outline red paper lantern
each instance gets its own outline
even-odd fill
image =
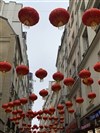
[[[17,117],[14,117],[12,118],[14,122],[17,121]]]
[[[10,71],[12,67],[10,63],[6,61],[2,62],[0,62],[0,71],[5,73],[6,72]]]
[[[18,111],[17,113],[17,110],[16,110],[12,111],[13,116],[14,115],[17,115]]]
[[[42,129],[43,129],[43,125],[39,125],[39,128]]]
[[[72,86],[74,84],[75,80],[73,78],[69,77],[67,78],[65,78],[64,81],[63,81],[66,86]]]
[[[61,85],[58,83],[54,83],[51,87],[52,91],[57,92],[61,89]]]
[[[71,114],[75,112],[74,109],[68,109],[68,112],[71,113]]]
[[[73,106],[71,105],[73,105],[71,101],[68,101],[65,103],[67,105],[65,106],[69,108]]]
[[[52,108],[49,108],[49,111],[53,114],[55,112],[55,108],[54,107],[50,107]]]
[[[16,73],[21,76],[27,75],[29,73],[29,69],[28,66],[22,65],[18,66],[16,68]]]
[[[35,74],[37,78],[40,78],[38,79],[43,80],[47,75],[47,71],[41,68],[38,70],[37,70]]]
[[[14,123],[17,125],[20,123],[17,121]]]
[[[94,80],[93,82],[93,79],[90,77],[87,78],[82,80],[82,81],[85,85],[90,86],[92,83],[93,85]]]
[[[4,109],[6,109],[10,106],[7,104],[3,104],[2,107]]]
[[[12,108],[13,106],[14,108],[14,103],[13,102],[9,102],[8,105],[8,106]]]
[[[64,120],[60,120],[60,123],[64,123]]]
[[[30,114],[31,118],[33,118],[38,115],[38,112],[34,111],[36,112],[33,112],[31,115]]]
[[[26,123],[22,123],[22,126],[26,126]]]
[[[58,120],[58,116],[57,118],[55,115],[54,120]]]
[[[51,114],[50,113],[48,109],[46,109],[42,111],[44,112],[43,113],[47,114]]]
[[[22,109],[18,109],[17,111],[20,115],[21,114],[23,113]]]
[[[48,91],[44,89],[43,89],[39,92],[40,96],[44,97],[48,95]]]
[[[58,110],[61,110],[65,107],[61,104],[58,104],[57,107]]]
[[[14,106],[20,106],[21,104],[20,100],[15,100],[14,102]]]
[[[95,26],[96,26],[100,24],[100,9],[95,8],[91,8],[87,10],[86,10],[83,15],[82,18],[82,23],[83,21],[84,25],[88,26],[92,26],[90,27]]]
[[[94,99],[96,96],[97,95],[93,92],[90,92],[88,95],[89,100],[90,99]]]
[[[100,84],[100,79],[98,82],[99,86]]]
[[[64,120],[64,117],[60,117],[60,120]]]
[[[9,108],[5,109],[6,114],[7,113],[10,113],[12,111],[11,108],[7,107]]]
[[[27,123],[22,123],[22,127],[23,125],[25,128],[26,124]]]
[[[57,72],[52,75],[54,76],[52,76],[54,80],[58,82],[62,80],[63,80],[64,76],[60,71]]]
[[[30,7],[25,7],[21,9],[18,14],[18,17],[21,22],[22,23],[27,26],[32,26],[38,23],[39,19],[39,14],[38,13],[34,8]]]
[[[60,110],[59,113],[60,115],[64,114],[64,110]]]
[[[31,124],[26,125],[29,127],[31,127]]]
[[[32,101],[38,100],[36,99],[39,97],[36,97],[38,96],[33,93],[29,95],[29,99]]]
[[[59,27],[64,25],[67,24],[68,21],[70,16],[67,10],[62,8],[57,8],[55,9],[51,12],[49,16],[49,20],[52,25],[56,27]]]
[[[49,118],[47,116],[43,116],[43,119],[46,120]]]
[[[43,118],[41,116],[37,116],[37,119],[40,120]]]
[[[91,74],[89,70],[84,69],[80,71],[79,76],[79,77],[83,79],[87,78],[91,76]]]
[[[34,112],[30,109],[26,112],[30,115],[34,114],[32,113]]]
[[[33,125],[34,129],[38,129],[38,126],[35,124]]]
[[[28,102],[27,98],[21,98],[20,100],[21,104],[26,104]]]
[[[42,109],[41,111],[40,109],[38,112],[39,115],[42,115],[43,113]]]
[[[53,128],[53,124],[50,124],[49,127],[51,130]]]
[[[51,116],[50,115],[49,120],[53,120],[53,117]]]
[[[22,114],[19,115],[23,118],[25,118],[25,113],[23,111]]]
[[[76,101],[78,104],[82,104],[84,101],[84,99],[82,97],[78,97],[77,99],[76,97]]]
[[[21,116],[18,116],[16,117],[18,121],[19,120],[21,119]]]
[[[94,70],[97,72],[100,72],[100,62],[97,62],[94,66]]]

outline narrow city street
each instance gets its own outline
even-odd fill
[[[100,133],[100,0],[11,0],[0,0],[0,133]]]

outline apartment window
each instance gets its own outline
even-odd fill
[[[82,16],[85,9],[85,4],[84,0],[83,0],[80,8],[81,13],[81,17]]]
[[[100,9],[100,2],[96,1],[94,7],[95,8],[96,8]]]
[[[67,50],[67,46],[65,49],[65,60],[64,58],[65,64],[65,68],[67,64],[68,53]]]
[[[73,98],[74,107],[76,108],[77,106],[76,101],[76,97],[77,99],[76,94]]]
[[[98,61],[100,61],[100,50],[98,53]]]
[[[69,74],[71,77],[71,70],[70,68]]]
[[[78,22],[76,20],[76,34],[78,34],[78,30],[79,26],[78,28]]]
[[[72,11],[71,20],[71,27],[72,27],[74,20],[74,16]]]
[[[71,41],[69,44],[69,52],[71,49]]]
[[[68,23],[67,30],[67,34],[69,37],[70,31],[70,23]]]
[[[80,63],[80,55],[78,50],[77,57],[77,62],[79,66]]]
[[[82,36],[83,40],[83,47],[85,53],[86,51],[89,46],[88,37],[87,29],[86,27]]]
[[[72,40],[74,43],[74,30],[72,36]]]
[[[73,75],[76,69],[76,61],[75,59],[72,65],[72,73]]]

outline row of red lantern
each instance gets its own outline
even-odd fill
[[[72,86],[74,84],[75,80],[73,78],[69,77],[65,78],[65,80],[64,78],[64,75],[60,72],[59,71],[55,73],[54,73],[52,77],[53,77],[53,79],[57,82],[59,82],[63,80],[64,79],[63,83],[67,86]],[[91,85],[93,83],[93,79],[89,77],[91,76],[91,74],[88,70],[84,69],[81,71],[80,70],[79,77],[83,79],[83,83],[87,85]],[[37,70],[35,74],[37,77],[41,79],[41,80],[47,76],[47,74],[46,70],[45,70],[41,68],[42,69]],[[55,91],[57,90],[58,92],[61,88],[61,87],[59,83],[56,83],[52,85],[52,90]],[[100,72],[100,62],[97,62],[94,66],[94,70],[97,72]],[[98,81],[98,84],[100,84],[100,81]],[[85,79],[87,80],[84,80]]]
[[[17,74],[23,76],[23,75],[27,75],[29,73],[29,69],[28,66],[22,65],[20,65],[16,67],[16,70]],[[6,72],[10,71],[12,67],[10,63],[6,61],[2,62],[0,62],[0,71],[2,72]],[[47,75],[47,71],[41,68],[35,72],[36,77],[37,77],[41,80],[45,78]],[[54,80],[58,82],[58,81],[62,81],[64,79],[64,75],[60,72],[59,71],[55,73],[54,73],[52,77],[53,77]],[[79,73],[79,77],[85,79],[83,78],[87,78],[91,76],[91,73],[88,71],[84,69],[85,70],[83,70]],[[97,62],[94,66],[94,70],[98,72],[100,72],[100,62]],[[74,80],[73,79],[69,79],[69,85],[74,83]],[[66,84],[66,82],[68,81],[64,80],[64,84]],[[71,80],[71,84],[70,82]]]
[[[20,76],[27,75],[29,73],[29,69],[28,66],[22,65],[20,65],[16,67],[16,73]],[[1,62],[0,63],[0,71],[4,73],[5,73],[11,70],[12,66],[9,62],[5,61]]]
[[[19,20],[25,25],[28,26],[32,26],[38,23],[39,19],[39,14],[34,8],[30,7],[25,7],[23,8],[19,11],[18,16]],[[64,25],[68,23],[70,16],[69,12],[66,9],[62,8],[57,8],[53,10],[52,10],[49,16],[49,20],[52,25],[56,27],[59,27]],[[100,9],[94,8],[89,8],[91,9],[87,9],[84,13],[82,17],[82,21],[84,25],[93,27],[99,25],[100,23]]]
[[[20,109],[16,110],[13,111],[9,108],[8,109],[8,105],[11,107],[13,107],[13,105],[11,102],[7,105],[5,103],[2,107],[8,111],[6,111],[7,113],[12,111],[12,113],[14,115],[20,114],[20,116],[17,116],[15,120],[15,116],[12,120],[14,121],[19,120],[24,117],[25,117],[25,113],[22,113],[24,112]],[[29,110],[26,115],[28,117],[33,118],[37,115],[39,114],[40,115],[44,114],[42,113],[50,114],[48,115],[54,114],[55,110],[54,106],[53,108],[52,106],[49,110],[39,111],[36,113],[35,111],[33,114],[33,111]],[[69,109],[71,106],[72,108],[72,104],[73,105],[71,101],[68,101],[65,103],[67,108],[68,108],[68,112],[70,113],[74,113],[74,110],[73,109]],[[64,109],[63,111],[64,106],[60,104],[57,106],[57,108],[59,111],[60,109],[59,114],[64,114]],[[85,100],[83,99],[79,97],[79,98],[76,99],[76,102],[80,104]],[[15,102],[16,107],[17,106],[21,105],[20,104],[20,103],[17,99]],[[25,99],[21,100],[25,102],[22,102],[22,104],[24,104],[28,101]],[[41,116],[37,116],[37,119],[42,119],[42,117]]]
[[[18,76],[23,76],[28,74],[29,72],[29,67],[25,65],[20,65],[16,67],[16,72]],[[12,66],[9,62],[5,61],[1,62],[0,63],[0,71],[4,73],[5,73],[11,70]],[[36,71],[35,75],[37,75],[35,76],[41,79],[39,80],[41,80],[47,76],[47,71],[41,68],[40,69]]]
[[[33,110],[28,110],[26,114],[20,109],[16,110],[14,110],[12,111],[11,108],[7,107],[9,106],[5,104],[1,106],[5,109],[5,111],[8,113],[12,112],[13,116],[14,115],[16,115],[16,117],[10,119],[13,121],[19,120],[25,117],[25,115],[30,118],[34,118],[36,115],[39,120],[40,119],[42,118],[39,116],[37,116],[38,114],[41,115],[44,113],[48,114],[46,113],[50,114],[48,115],[54,114],[55,110],[56,109],[52,107],[48,110],[41,111],[35,112],[31,111]],[[17,99],[15,102],[16,106],[19,106],[20,104],[20,103]],[[9,103],[10,107],[14,107],[13,106],[10,101],[10,105]],[[62,114],[62,112],[59,113]],[[25,102],[24,103],[25,105]]]
[[[45,130],[43,131],[53,129],[62,130],[63,128],[60,124],[60,128],[56,125],[59,123],[55,123],[48,125],[46,125],[42,126],[44,125],[39,125],[39,128],[36,124],[34,128],[34,124],[32,128],[31,126],[31,128],[27,126],[18,128],[20,129],[20,131],[24,131],[25,129],[29,130],[33,131],[35,128],[36,130],[40,128],[40,130]],[[61,129],[61,127],[62,127],[62,128]],[[33,130],[31,130],[31,129],[32,129]]]
[[[87,84],[90,85],[93,83],[93,79],[88,77],[92,74],[89,72],[90,71],[83,69],[85,70],[83,70],[79,73],[79,77],[85,79],[84,81],[83,79],[83,84],[84,82],[87,86]],[[14,105],[13,102],[10,102],[9,105],[11,107],[13,107],[13,105],[18,106],[22,103],[22,104],[26,104],[27,103],[27,99],[23,98],[20,100],[20,103],[18,100],[14,101]],[[57,92],[60,88],[61,90],[61,87],[59,83],[54,83],[56,84],[52,85],[52,89],[53,91],[57,90]],[[41,90],[39,94],[44,97],[48,95],[48,91],[44,89],[42,90]],[[35,94],[31,94],[29,97],[29,99],[33,101],[37,99],[37,96]],[[92,92],[88,94],[88,97],[91,98],[95,98],[96,96],[97,95]],[[59,80],[60,81],[61,80],[58,75],[60,75],[61,74],[62,75],[59,71],[58,73],[56,73],[58,77],[57,79],[56,77],[57,82]],[[7,105],[5,105],[5,108],[7,108]],[[71,83],[73,82],[74,84],[73,79]],[[55,75],[54,73],[53,77]],[[66,84],[69,85],[69,84],[70,83]],[[8,109],[7,110],[8,112]]]
[[[85,80],[88,79],[91,74],[88,70],[83,70],[79,73],[80,78],[82,78],[85,79],[84,81],[87,82]],[[9,104],[10,108],[7,107],[7,106],[4,107],[4,105],[3,105],[3,108],[7,109],[6,112],[11,112],[11,109],[10,109],[11,107],[13,107],[13,103],[10,102]],[[37,96],[34,96],[34,94],[33,94],[30,96],[30,99],[33,101],[36,100],[37,98],[36,98]],[[90,97],[90,98],[95,98],[97,96],[91,92],[91,94],[90,93],[88,97]],[[100,64],[100,63],[97,64],[95,66],[97,66],[97,67],[94,67],[96,71],[98,71],[99,72],[100,65],[97,65]],[[15,104],[16,106],[20,106],[20,102],[17,100],[15,101]],[[27,100],[24,99],[22,99],[22,104],[24,104],[27,103]],[[53,112],[54,109],[51,108],[51,112]],[[58,81],[59,80],[60,81],[61,79],[56,79],[54,78],[56,80]],[[80,100],[78,100],[82,102],[82,99]],[[59,73],[57,73],[59,75]],[[98,69],[97,68],[98,68]],[[84,75],[85,75],[85,76]],[[59,76],[58,76],[59,77]],[[47,92],[46,92],[47,93]],[[47,95],[47,94],[46,94]],[[35,98],[35,99],[34,98]]]
[[[51,124],[49,125],[44,125],[46,126],[41,125],[39,126],[41,131],[35,131],[38,129],[34,130],[34,126],[33,128],[25,127],[24,128],[22,127],[19,128],[20,132],[22,131],[23,133],[26,129],[29,133],[33,132],[31,133],[48,133],[46,132],[50,133],[49,132],[51,133],[51,131],[53,128],[56,133],[58,130],[63,130],[64,128],[64,127],[60,125],[59,127],[55,126],[58,124],[55,125]]]
[[[3,104],[2,107],[3,108],[5,109],[5,112],[9,112],[13,111],[10,109],[16,107],[26,104],[28,101],[28,99],[24,97],[24,98],[19,99],[8,103],[7,104]],[[36,99],[37,101],[37,95],[36,95],[33,93],[29,95],[29,100],[33,101],[33,103]],[[12,111],[10,111],[10,110],[11,110]]]
[[[26,104],[28,102],[27,98],[21,98],[20,100],[16,100],[12,102],[10,102],[7,104],[3,104],[2,107],[3,108],[5,109],[5,112],[9,113],[7,112],[13,112],[11,113],[16,115],[17,113],[22,114],[22,110],[20,109],[16,111],[12,111],[12,109],[11,108],[15,106],[20,106],[22,103],[23,105]],[[88,95],[88,98],[93,99],[97,96],[96,95],[94,92],[90,92]],[[80,104],[84,102],[84,99],[81,97],[77,97],[76,100],[76,102]],[[52,114],[55,112],[55,108],[50,108],[48,112],[48,110],[45,110],[45,113]],[[38,98],[37,97],[35,94],[31,94],[29,97],[30,100],[34,101]],[[71,107],[72,105],[73,104],[69,101],[65,103],[67,107]],[[63,106],[59,104],[57,107],[58,111],[59,110],[63,109]],[[29,109],[28,114],[32,114],[34,113],[30,110]],[[44,112],[41,111],[37,113],[41,114]]]
[[[71,108],[70,113],[73,113],[75,111],[72,109]],[[61,109],[60,107],[62,106],[60,105],[57,107]],[[61,114],[65,113],[63,112],[65,111],[61,111]],[[19,121],[15,122],[17,124],[20,122],[17,122]],[[56,109],[51,109],[51,111],[54,110]],[[55,120],[59,120],[57,119],[59,118],[55,119]],[[60,122],[63,123],[63,121]],[[26,126],[26,128],[27,128],[27,127]]]
[[[14,123],[18,125],[19,123],[18,119],[19,120],[22,118],[20,116],[17,116],[13,118],[10,118],[10,120],[16,122]],[[22,123],[22,128],[25,129],[30,129],[31,125],[32,124],[28,124],[28,125],[24,123]],[[53,118],[52,116],[52,119],[51,118],[50,116],[49,120],[53,120],[51,119],[57,120],[59,119],[56,117]],[[63,119],[65,118],[59,118],[61,119],[60,123],[63,123]],[[30,111],[26,112],[30,114]],[[44,116],[43,118],[45,118]],[[40,128],[42,128],[41,126]],[[37,111],[37,113],[38,113],[38,112]],[[57,119],[56,119],[56,118],[57,118]]]
[[[56,92],[57,92],[61,89],[61,85],[58,83],[63,80],[64,84],[64,85],[68,86],[72,86],[75,82],[75,81],[72,77],[68,77],[64,79],[64,81],[63,79],[64,77],[64,75],[60,72],[56,72],[58,73],[54,73],[53,78],[56,82],[57,83],[54,83],[51,87],[52,90]],[[93,80],[90,76],[91,76],[91,74],[89,70],[84,69],[80,71],[78,75],[82,80],[83,83],[88,86],[92,85],[94,81]],[[94,70],[97,72],[100,72],[100,62],[97,62],[94,66]],[[96,95],[94,92],[90,92],[88,95],[88,98],[93,99],[97,96]],[[98,82],[99,86],[100,84],[100,79]]]

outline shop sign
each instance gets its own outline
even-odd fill
[[[95,114],[90,115],[89,120],[94,120],[98,118],[99,116],[100,118],[100,110],[99,110],[94,113]]]
[[[81,129],[85,129],[90,127],[91,126],[90,123],[85,124],[87,125],[81,126]]]

